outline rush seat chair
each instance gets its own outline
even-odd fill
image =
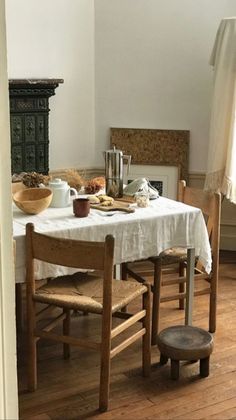
[[[179,300],[179,308],[184,310],[184,303],[186,295],[185,288],[186,280],[187,250],[184,248],[172,248],[162,252],[159,256],[154,256],[148,259],[154,269],[148,273],[143,273],[138,271],[138,265],[128,263],[124,263],[122,267],[122,278],[132,277],[141,283],[144,282],[144,275],[152,276],[152,280],[151,289],[153,293],[152,318],[152,345],[156,344],[156,338],[159,330],[160,308],[161,303],[175,300]],[[209,330],[212,334],[216,329],[216,319],[217,299],[218,281],[219,259],[220,224],[221,204],[221,197],[220,193],[213,193],[198,189],[186,186],[186,182],[182,180],[179,182],[178,195],[178,200],[184,203],[201,209],[204,216],[209,237],[212,253],[212,268],[209,274],[205,272],[204,268],[196,256],[194,281],[205,280],[205,286],[195,289],[194,296],[209,294]],[[171,286],[175,284],[178,284],[178,292],[163,292],[169,288],[163,286]],[[169,278],[167,274],[174,273],[176,273],[175,277]]]
[[[70,358],[70,345],[92,349],[99,352],[101,360],[100,369],[99,405],[100,411],[106,411],[108,407],[111,359],[131,344],[142,337],[142,353],[143,375],[148,377],[150,369],[150,290],[148,285],[129,281],[125,282],[113,279],[114,251],[114,238],[110,234],[106,237],[104,242],[92,242],[57,238],[35,232],[33,224],[29,223],[26,227],[27,283],[27,313],[28,335],[28,389],[33,392],[37,387],[37,340],[42,339],[50,339],[63,344],[64,359]],[[83,311],[100,315],[102,326],[100,340],[97,342],[70,336],[70,315],[73,310]],[[98,270],[93,272],[76,272],[75,274],[56,277],[37,288],[35,284],[34,265],[35,259],[49,263],[86,270]],[[39,318],[52,307],[57,307],[61,309],[60,313],[44,327],[40,327]],[[123,313],[120,309],[138,297],[142,297],[142,308],[133,314]],[[125,338],[113,347],[113,338],[117,337],[125,331]],[[122,318],[123,322],[112,328],[112,316]],[[62,321],[62,333],[52,332],[53,328]],[[38,303],[47,305],[36,314],[36,307]],[[127,332],[135,323],[137,327],[135,332],[131,330],[127,338]]]

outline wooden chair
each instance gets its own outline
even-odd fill
[[[143,375],[148,376],[150,372],[150,289],[148,285],[141,285],[135,282],[124,282],[113,279],[113,267],[114,239],[111,235],[107,236],[104,242],[90,242],[56,238],[35,232],[33,224],[27,224],[26,228],[27,282],[27,305],[28,347],[29,352],[28,363],[28,389],[33,392],[37,386],[37,353],[36,344],[39,339],[44,338],[63,343],[64,358],[68,358],[70,354],[70,344],[99,351],[101,355],[99,405],[100,412],[107,410],[108,405],[110,374],[110,365],[111,359],[132,343],[142,337],[143,342],[142,351]],[[101,339],[97,342],[77,338],[70,336],[70,314],[72,310],[86,311],[101,315],[102,328]],[[53,279],[38,288],[35,287],[34,268],[34,259],[57,265],[97,271],[93,272],[78,272],[73,275],[60,276]],[[53,307],[60,307],[62,312],[45,327],[38,327],[38,319],[43,317]],[[133,314],[122,313],[120,309],[141,295],[143,300],[142,309]],[[120,343],[112,348],[112,340],[137,322],[140,326],[137,332],[133,332]],[[123,318],[123,322],[112,329],[112,316]],[[50,331],[61,321],[63,321],[62,334]],[[36,303],[48,305],[36,314]]]
[[[216,328],[216,311],[218,279],[219,253],[220,223],[221,201],[221,197],[219,193],[211,193],[198,189],[187,187],[185,181],[179,181],[178,200],[184,203],[201,209],[205,218],[211,246],[212,252],[212,269],[210,274],[207,274],[200,262],[196,259],[195,273],[194,276],[195,281],[200,280],[206,280],[208,285],[202,289],[195,290],[194,295],[196,296],[206,294],[210,294],[209,313],[209,332],[215,332]],[[153,294],[152,325],[152,344],[156,344],[156,338],[159,327],[160,303],[175,300],[179,300],[179,308],[184,310],[184,300],[186,296],[185,290],[186,276],[186,266],[187,250],[183,248],[172,248],[161,253],[160,256],[149,258],[149,260],[154,266],[153,282],[151,287]],[[125,263],[122,267],[122,275],[124,279],[129,275],[140,282],[144,281],[143,275],[149,273],[137,273],[137,266]],[[170,286],[174,284],[179,284],[179,293],[162,295],[162,290],[164,286]],[[168,278],[164,273],[169,274],[174,271],[178,274],[175,278]],[[170,267],[175,263],[175,268]]]

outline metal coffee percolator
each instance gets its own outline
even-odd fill
[[[106,190],[106,194],[114,198],[123,196],[123,166],[125,159],[127,162],[127,176],[128,174],[131,161],[131,155],[123,155],[123,152],[121,150],[117,150],[114,145],[113,149],[108,150],[104,152],[105,164],[105,168]]]

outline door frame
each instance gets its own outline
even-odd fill
[[[10,124],[9,101],[8,84],[7,61],[6,32],[5,0],[0,1],[0,107],[1,111],[0,116],[0,129],[1,147],[0,152],[1,156],[0,161],[0,418],[5,419],[18,419],[18,405],[17,382],[16,357],[16,335],[15,312],[15,286],[13,244],[12,235],[12,210],[11,187],[11,170],[10,147]]]

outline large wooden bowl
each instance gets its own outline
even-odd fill
[[[47,188],[27,188],[17,192],[13,194],[13,200],[17,207],[27,214],[37,214],[41,212],[47,208],[50,204],[52,199],[52,191]]]

